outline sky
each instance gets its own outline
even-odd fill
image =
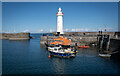
[[[103,32],[106,27],[107,31],[118,31],[118,3],[116,2],[3,2],[2,5],[2,32],[9,33],[15,33],[24,32],[37,33],[56,32],[57,24],[57,18],[56,14],[58,11],[58,7],[62,8],[62,12],[64,13],[63,18],[63,24],[64,32],[90,32],[102,30]]]

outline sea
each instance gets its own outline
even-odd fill
[[[95,47],[91,47],[87,49],[77,49],[78,53],[77,53],[75,58],[65,58],[53,57],[49,58],[49,53],[44,44],[40,44],[40,37],[44,34],[39,34],[33,33],[35,34],[29,34],[33,37],[36,37],[29,40],[11,40],[3,39],[2,42],[2,73],[3,75],[20,74],[40,74],[76,74],[96,74],[115,74],[115,75],[120,73],[120,65],[119,61],[115,61],[114,59],[108,58],[103,58],[98,56],[98,51]],[[48,34],[51,35],[53,34]]]

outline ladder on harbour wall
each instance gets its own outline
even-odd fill
[[[97,40],[98,43],[97,43],[99,50],[103,52],[104,51],[109,51],[110,39],[110,35],[98,35]]]

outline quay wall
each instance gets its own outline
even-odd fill
[[[97,42],[97,36],[92,36],[94,37],[88,36],[63,36],[66,37],[72,40],[72,42],[74,42],[80,44],[80,43],[83,44],[87,44]],[[41,36],[41,44],[48,43],[46,42],[50,43],[48,42],[53,42],[55,38],[59,38],[59,36]]]
[[[4,39],[15,40],[26,40],[30,39],[30,33],[0,33],[0,39]]]
[[[120,39],[110,39],[110,50],[113,51],[119,51],[120,53]]]
[[[81,43],[85,44],[96,43],[97,42],[97,38],[99,34],[105,35],[106,35],[106,34],[111,36],[109,37],[114,37],[115,36],[115,32],[101,32],[103,33],[99,32],[64,32],[64,35],[63,36],[71,39],[73,43],[74,42],[80,44],[80,43],[83,44]],[[56,32],[53,32],[53,36],[41,36],[41,43],[43,44],[49,42],[53,42],[54,40],[54,38],[58,38],[58,36],[56,36]]]
[[[120,39],[110,39],[110,51],[116,52],[118,53],[112,54],[112,56],[111,57],[115,59],[120,60]]]
[[[113,32],[101,32],[103,33],[97,32],[64,32],[64,36],[97,36],[99,34],[103,34],[101,35],[107,34],[111,36],[113,36],[117,33]],[[57,35],[56,34],[56,32],[53,32],[53,36]]]

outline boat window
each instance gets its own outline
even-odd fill
[[[56,51],[58,49],[55,48],[54,50]]]
[[[57,49],[60,50],[61,50],[61,48]]]

